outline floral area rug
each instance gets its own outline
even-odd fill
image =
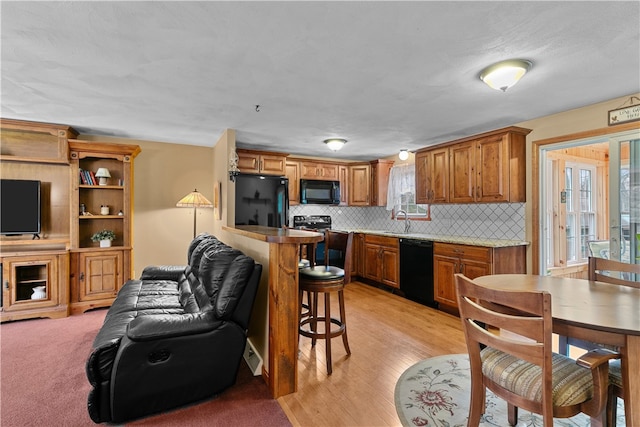
[[[451,354],[424,360],[408,368],[400,377],[395,388],[395,406],[403,426],[426,426],[449,427],[467,426],[468,408],[470,397],[470,368],[467,354]],[[487,390],[486,395],[486,412],[481,419],[480,426],[508,426],[506,402]],[[583,427],[591,425],[589,417],[581,413],[571,418],[554,419],[554,426],[578,426]],[[518,427],[528,426],[535,427],[543,425],[541,416],[519,409]],[[618,419],[616,425],[625,426],[623,401],[618,398]]]

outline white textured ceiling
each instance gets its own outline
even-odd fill
[[[579,107],[640,92],[640,1],[543,2],[138,2],[1,2],[1,117],[68,124],[85,133],[208,146],[213,146],[226,127],[236,129],[238,145],[330,158],[333,154],[321,142],[328,137],[343,137],[350,141],[334,156],[364,160],[392,155],[402,148],[413,149]],[[478,79],[479,70],[493,62],[513,58],[529,58],[535,65],[519,84],[504,93],[490,89]]]

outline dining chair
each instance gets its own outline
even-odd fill
[[[640,264],[630,264],[618,261],[595,256],[588,257],[588,278],[589,280],[640,288]],[[558,352],[565,355],[569,356],[570,346],[587,350],[603,345],[570,337],[560,336],[559,341]],[[614,347],[608,347],[616,351],[618,350]]]
[[[462,274],[455,274],[455,280],[459,310],[468,350],[471,370],[471,397],[468,426],[478,426],[485,409],[486,388],[507,402],[509,425],[517,424],[517,413],[520,408],[542,415],[544,427],[553,427],[553,417],[568,418],[582,412],[603,424],[607,397],[609,360],[620,357],[618,353],[605,349],[598,348],[586,354],[576,361],[551,351],[552,330],[551,295],[545,291],[517,291],[490,288],[479,285]]]
[[[313,347],[318,339],[324,339],[326,350],[326,364],[328,374],[332,374],[331,339],[341,335],[347,355],[351,354],[348,342],[343,287],[351,281],[351,261],[353,232],[342,232],[330,230],[325,230],[324,234],[325,250],[324,264],[299,269],[299,308],[300,312],[299,335],[311,338]],[[331,293],[337,293],[340,318],[331,316]],[[340,253],[340,263],[342,267],[330,265],[330,258],[328,254],[331,249]],[[309,295],[309,313],[306,317],[302,315],[306,310],[303,304],[303,296],[306,291]],[[319,294],[324,294],[324,312],[319,314],[318,299]]]
[[[630,264],[617,261],[600,258],[590,257],[588,263],[589,280],[593,280],[603,282],[629,287],[640,288],[640,264]],[[609,396],[607,406],[607,426],[615,426],[615,421],[617,417],[617,398],[623,398],[623,384],[620,360],[615,360],[610,363],[609,390]],[[568,344],[587,349],[597,345],[592,343],[568,338]]]

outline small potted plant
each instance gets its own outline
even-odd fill
[[[95,242],[100,242],[100,247],[111,247],[111,243],[116,237],[115,233],[111,230],[104,229],[98,232],[97,232],[91,236],[91,240]]]

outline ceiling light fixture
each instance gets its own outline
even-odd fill
[[[346,139],[338,138],[330,138],[332,139],[328,139],[324,140],[324,143],[327,144],[328,148],[333,151],[337,151],[341,149],[347,141]]]
[[[401,149],[398,156],[399,156],[399,159],[405,161],[403,160],[407,160],[409,157],[409,153],[407,149]]]
[[[502,61],[489,66],[484,69],[480,72],[479,78],[489,86],[494,89],[505,92],[509,88],[516,84],[532,67],[532,62],[521,59],[512,59],[510,60]]]

